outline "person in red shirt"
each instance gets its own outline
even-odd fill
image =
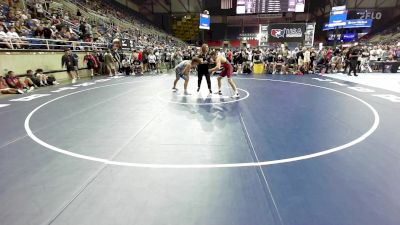
[[[4,76],[0,76],[0,93],[3,94],[22,94],[23,92],[22,90],[14,88],[10,88],[7,84],[4,78],[2,77]]]
[[[138,50],[138,60],[142,62],[142,56],[143,58],[142,54],[142,51]]]
[[[227,54],[227,58],[230,63],[232,63],[233,59],[233,54],[231,50],[228,50]]]
[[[91,74],[91,78],[93,79],[94,75],[94,70],[98,68],[98,64],[96,59],[92,54],[91,55],[89,51],[86,51],[86,55],[84,56],[83,63],[86,63],[87,65],[87,69],[90,70]]]
[[[25,78],[25,80],[23,80],[15,76],[15,74],[13,71],[9,71],[5,79],[6,82],[10,88],[18,89],[23,90],[26,92],[30,92],[30,91],[34,90],[34,85],[32,81],[28,78]]]

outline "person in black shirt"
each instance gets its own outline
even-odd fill
[[[296,59],[291,56],[292,55],[288,55],[286,65],[286,71],[284,71],[288,74],[294,74],[297,69],[296,60]]]
[[[64,52],[65,53],[62,57],[61,62],[63,68],[65,66],[67,70],[67,72],[72,81],[73,84],[76,83],[76,79],[78,75],[77,72],[77,70],[75,70],[76,65],[76,61],[73,56],[71,51],[69,49],[65,49]],[[75,73],[74,75],[72,72],[73,70]]]
[[[198,69],[197,67],[198,73],[198,87],[197,92],[201,91],[200,90],[202,79],[204,75],[206,78],[207,84],[209,91],[210,94],[212,94],[211,85],[211,81],[209,71],[210,57],[208,53],[209,52],[209,48],[207,44],[203,44],[201,48],[201,52],[198,58],[202,59],[202,63],[198,65]]]
[[[277,74],[276,73],[278,69],[281,73],[283,73],[284,67],[285,62],[282,56],[283,55],[278,55],[278,56],[275,60],[275,62],[273,66],[273,74]]]
[[[266,64],[265,69],[267,73],[271,73],[271,72],[273,69],[273,67],[276,55],[275,54],[272,49],[269,49],[267,54],[266,57]]]
[[[350,49],[349,58],[350,65],[350,69],[348,73],[349,76],[351,76],[351,72],[353,71],[354,72],[354,76],[359,76],[356,73],[358,61],[359,53],[359,49],[356,47],[352,48],[354,49]]]
[[[347,68],[349,67],[350,63],[349,58],[350,60],[350,49],[345,49],[342,54],[344,55],[344,60],[345,64],[343,70],[343,74],[346,74]]]

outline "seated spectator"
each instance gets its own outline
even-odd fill
[[[292,55],[288,54],[287,59],[286,66],[287,64],[286,69],[286,73],[289,74],[295,74],[295,73],[297,70],[297,65],[296,60]]]
[[[10,39],[5,31],[4,26],[0,26],[0,48],[6,47],[7,48],[11,49],[12,47],[10,43]]]
[[[285,62],[282,56],[283,55],[278,55],[278,56],[275,60],[273,67],[273,74],[276,74],[278,70],[282,75],[285,71]]]
[[[125,56],[123,60],[122,61],[122,67],[124,68],[122,68],[125,74],[125,75],[129,76],[132,72],[131,65],[131,60],[130,58]]]
[[[27,27],[23,25],[22,25],[20,21],[17,21],[14,23],[14,27],[18,35],[23,36],[27,36],[29,35],[29,31]]]
[[[34,32],[33,35],[34,37],[39,38],[50,39],[52,37],[52,33],[51,29],[47,28],[48,27],[38,26]]]
[[[39,78],[44,85],[56,85],[60,84],[56,81],[56,78],[52,75],[45,75],[43,69],[37,69],[35,72],[35,76]]]
[[[3,94],[20,94],[24,93],[21,89],[11,88],[8,86],[4,78],[2,77],[4,76],[0,76],[0,93]]]
[[[34,90],[34,85],[32,81],[28,78],[26,78],[23,80],[15,76],[15,74],[13,71],[9,71],[6,76],[5,80],[9,87],[12,88],[17,89],[24,90],[24,92],[29,92],[33,90]]]
[[[21,40],[18,34],[13,26],[9,27],[9,32],[8,30],[7,35],[12,42],[13,43],[15,43],[15,45],[17,48],[21,48],[21,47],[25,42]]]
[[[36,87],[43,86],[45,85],[39,77],[34,74],[32,70],[27,70],[26,73],[26,78],[29,78],[34,83]]]

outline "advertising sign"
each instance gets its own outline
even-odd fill
[[[345,21],[344,25],[340,26],[340,28],[350,29],[353,28],[368,28],[372,27],[372,19],[355,19],[353,20],[349,20]],[[323,31],[330,30],[336,29],[334,28],[338,26],[335,24],[327,23],[329,24],[324,24]]]
[[[200,22],[199,27],[200,29],[204,29],[209,30],[210,28],[210,15],[204,14],[200,14]]]
[[[260,25],[259,35],[258,39],[259,37],[259,46],[268,46],[268,25]]]
[[[290,24],[270,24],[268,27],[268,41],[271,42],[304,42],[306,29],[306,24],[302,23],[292,23]]]
[[[314,42],[315,27],[315,23],[309,23],[306,25],[306,29],[304,43],[305,46],[313,46]]]
[[[368,28],[372,26],[372,19],[355,19],[353,20],[347,20],[345,25],[344,28]]]

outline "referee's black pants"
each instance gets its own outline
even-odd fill
[[[198,87],[200,90],[202,80],[204,75],[206,78],[208,89],[211,90],[211,85],[210,72],[209,74],[208,69],[204,70],[206,69],[198,69]]]
[[[354,76],[357,76],[357,60],[350,60],[350,69],[348,73],[349,76],[353,70],[354,73]]]

